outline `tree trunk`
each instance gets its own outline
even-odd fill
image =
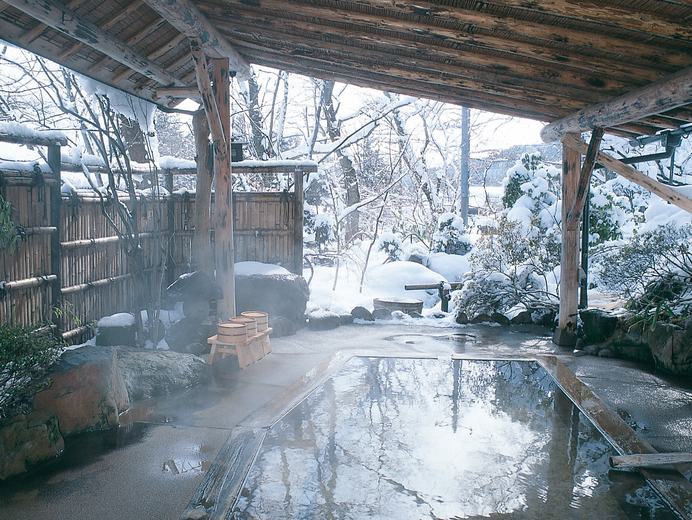
[[[342,186],[346,194],[346,198],[345,202],[347,206],[351,206],[360,202],[361,200],[358,177],[352,161],[344,151],[340,148],[335,152],[338,158],[340,167],[342,172]],[[324,107],[324,112],[327,125],[327,130],[330,140],[335,143],[341,138],[340,129],[336,119],[336,114],[332,100],[334,81],[325,81],[322,92],[322,104]],[[350,213],[346,218],[343,225],[345,238],[346,243],[350,242],[359,230],[359,211],[357,210]]]

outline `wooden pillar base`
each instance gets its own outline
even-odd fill
[[[575,347],[577,340],[577,336],[576,331],[569,328],[556,328],[553,337],[553,341],[556,345],[564,347]]]

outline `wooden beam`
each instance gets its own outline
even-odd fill
[[[156,60],[171,50],[176,47],[186,39],[185,35],[179,34],[163,45],[145,56],[150,60]],[[115,75],[114,75],[111,81],[117,83],[130,76],[135,73],[132,69],[128,68]],[[104,58],[90,67],[89,71],[97,68],[110,58]],[[132,40],[142,34],[141,33],[133,36]],[[179,78],[185,83],[186,83],[183,78]]]
[[[591,137],[582,167],[580,173],[578,186],[574,204],[570,209],[567,215],[568,220],[580,221],[585,205],[585,200],[589,190],[590,181],[594,167],[596,163],[596,158],[604,133],[604,128],[596,128],[592,133]]]
[[[39,22],[30,29],[29,29],[17,38],[18,43],[23,45],[27,45],[32,42],[44,33],[44,31],[50,27],[43,23]],[[75,9],[87,0],[71,0],[65,4],[69,9]]]
[[[215,148],[223,150],[228,146],[227,137],[224,131],[224,127],[214,91],[210,79],[210,72],[208,62],[198,43],[194,39],[190,43],[191,52],[195,65],[195,69],[199,92],[201,96],[203,106],[206,114]]]
[[[147,25],[143,30],[138,32],[125,40],[125,44],[129,46],[133,46],[146,37],[157,31],[166,23],[165,20],[157,19],[157,21]],[[106,56],[94,62],[88,69],[90,72],[99,69],[104,66],[106,62],[112,59],[112,58]],[[146,55],[147,59],[155,60],[160,56],[152,55],[152,53]]]
[[[189,98],[192,99],[200,99],[200,90],[196,87],[170,87],[157,89],[156,88],[155,95],[158,98],[162,98],[167,97],[183,99]]]
[[[214,84],[214,99],[222,125],[223,141],[214,139],[214,173],[216,181],[214,213],[215,231],[215,258],[216,280],[223,293],[223,300],[217,303],[217,315],[219,319],[224,320],[234,316],[236,312],[235,300],[234,257],[234,234],[230,140],[231,133],[230,118],[230,74],[228,58],[210,59],[213,68],[212,73]]]
[[[560,107],[535,103],[531,100],[516,98],[510,98],[488,94],[471,89],[462,89],[430,81],[423,81],[408,78],[403,71],[396,73],[371,72],[360,66],[335,63],[329,60],[306,56],[294,57],[272,50],[259,50],[238,46],[256,64],[268,66],[323,79],[332,79],[350,84],[443,101],[504,114],[529,118],[543,121],[551,119],[550,114],[560,113]]]
[[[281,23],[270,33],[263,28],[234,19],[233,24],[220,29],[233,41],[243,40],[243,44],[280,50],[290,56],[332,57],[332,62],[359,62],[364,69],[376,71],[389,67],[405,68],[413,74],[422,75],[437,82],[463,81],[477,89],[482,87],[489,91],[514,91],[520,94],[540,96],[561,96],[564,101],[559,105],[567,110],[574,110],[624,91],[626,82],[603,79],[598,89],[590,86],[591,74],[577,73],[543,63],[523,63],[505,56],[494,56],[492,60],[494,67],[488,67],[489,57],[475,53],[463,53],[458,50],[442,47],[427,49],[423,46],[405,42],[389,43],[385,41],[374,42],[371,34],[361,37],[334,29],[334,35],[324,31],[317,33],[303,29],[304,24]],[[542,79],[551,75],[553,80],[549,82]]]
[[[598,163],[619,174],[623,177],[639,185],[657,195],[664,200],[673,204],[689,212],[692,212],[692,200],[680,192],[669,186],[659,182],[630,166],[623,163],[605,152],[598,152],[596,159]],[[563,144],[572,150],[582,153],[587,152],[588,146],[585,142],[581,140],[578,134],[569,134],[563,138]]]
[[[561,346],[574,346],[576,342],[576,337],[578,298],[578,278],[579,268],[578,264],[579,250],[579,220],[569,219],[569,211],[574,205],[579,181],[581,153],[563,143],[562,188],[562,232],[560,289],[559,322],[552,341]]]
[[[674,452],[672,453],[657,453],[637,454],[614,456],[609,456],[609,464],[611,468],[649,468],[668,465],[687,464],[692,463],[692,453],[684,453]]]
[[[235,71],[241,80],[250,76],[250,67],[248,63],[208,20],[204,14],[189,0],[145,0],[148,5],[177,29],[189,38],[198,40],[206,53],[211,57],[218,58],[224,57],[228,58],[231,69]]]
[[[101,19],[97,25],[103,30],[106,31],[110,29],[137,10],[142,4],[138,1],[132,1],[126,8],[122,10],[114,16],[110,13]],[[81,50],[85,45],[81,42],[76,42],[61,52],[58,56],[62,62],[67,57]]]
[[[78,14],[53,0],[7,0],[7,3],[53,28],[95,49],[151,79],[165,85],[174,85],[183,86],[181,82],[168,73],[160,66],[137,53],[121,41],[108,34],[92,23],[84,19]]]
[[[568,132],[582,132],[592,130],[597,127],[612,127],[641,119],[692,103],[692,66],[662,80],[600,104],[582,109],[576,113],[549,124],[541,132],[542,139],[546,142],[558,140]]]
[[[192,259],[198,270],[202,270],[213,277],[214,271],[214,264],[210,239],[211,219],[211,190],[214,172],[212,162],[212,157],[209,138],[209,125],[204,111],[197,111],[192,119],[193,134],[195,142],[197,167],[195,199],[194,232],[192,240]]]

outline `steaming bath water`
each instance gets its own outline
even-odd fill
[[[608,472],[608,457],[615,451],[558,387],[550,375],[534,362],[381,358],[355,358],[269,430],[234,508],[234,519],[315,518],[414,518],[537,518],[546,519],[593,518],[624,519],[675,518],[640,476]]]

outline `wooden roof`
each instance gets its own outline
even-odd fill
[[[248,62],[327,79],[454,103],[516,116],[552,121],[658,80],[692,66],[692,4],[686,0],[442,0],[434,1],[366,0],[192,0],[209,22]],[[154,0],[31,0],[0,0],[0,34],[8,41],[110,85],[166,106],[175,102],[163,87],[196,88],[194,66],[187,37],[153,10]],[[648,134],[692,122],[692,107],[688,105],[621,126],[615,130],[625,135]],[[40,15],[60,19],[50,27],[36,20],[38,8]],[[111,49],[132,53],[127,60],[114,58]],[[178,0],[157,0],[175,8]],[[75,18],[77,23],[65,28]]]

